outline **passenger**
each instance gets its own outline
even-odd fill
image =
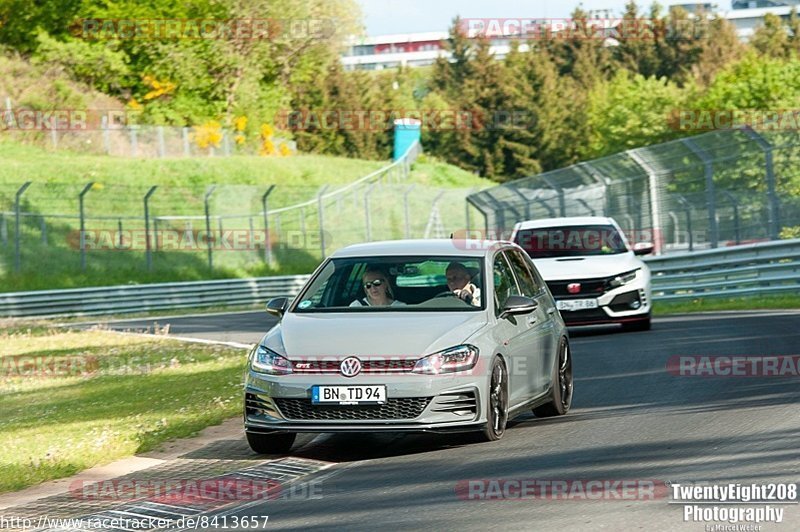
[[[465,266],[458,262],[451,262],[446,269],[446,278],[448,287],[457,297],[474,306],[481,306],[481,292],[479,288],[471,282],[471,275]]]
[[[366,297],[353,301],[350,305],[351,307],[366,306],[396,306],[405,305],[405,303],[394,299],[394,295],[387,275],[382,269],[373,267],[368,267],[362,277],[363,286]]]

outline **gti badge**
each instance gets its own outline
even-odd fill
[[[576,294],[580,292],[581,288],[581,284],[579,283],[570,283],[567,285],[567,289],[570,294]]]
[[[358,358],[354,357],[348,357],[343,360],[340,365],[340,371],[343,376],[348,377],[353,377],[357,375],[361,372],[362,366],[361,362]]]

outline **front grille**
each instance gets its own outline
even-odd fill
[[[362,364],[362,373],[406,372],[410,372],[414,367],[416,363],[417,359],[405,359],[379,358],[377,359],[367,359],[361,360]],[[340,369],[340,361],[336,360],[296,360],[292,362],[294,372],[299,373],[339,373]]]
[[[273,399],[284,417],[289,420],[356,420],[360,421],[383,420],[416,419],[425,409],[431,400],[431,397],[403,398],[388,399],[384,404],[374,405],[313,405],[310,399],[284,399],[279,398]]]
[[[596,309],[588,309],[573,311],[560,311],[562,317],[567,325],[578,323],[600,321],[613,321],[601,307]]]
[[[601,295],[610,288],[609,284],[613,277],[608,278],[592,279],[583,279],[556,281],[547,281],[547,284],[554,297],[558,299],[579,298],[596,297]],[[578,293],[573,294],[568,291],[567,286],[574,283],[578,283],[581,285]]]

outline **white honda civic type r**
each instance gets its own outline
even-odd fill
[[[282,297],[271,300],[266,309],[281,319],[251,351],[245,376],[244,407],[245,430],[250,447],[261,454],[287,452],[298,432],[473,431],[487,441],[501,438],[509,418],[532,409],[537,416],[561,416],[570,409],[573,387],[572,360],[566,328],[545,285],[530,258],[514,243],[441,240],[410,240],[353,245],[338,251],[322,263],[292,303]]]
[[[653,244],[649,242],[636,243],[632,248],[614,219],[606,217],[563,217],[519,222],[514,228],[511,239],[525,250],[533,260],[548,286],[567,325],[620,324],[627,330],[649,330],[651,325],[651,277],[649,268],[638,256],[653,252]]]

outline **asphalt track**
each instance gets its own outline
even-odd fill
[[[576,385],[573,408],[567,416],[555,419],[517,418],[500,442],[478,444],[463,435],[301,435],[291,456],[335,463],[329,469],[301,480],[316,481],[315,496],[247,503],[222,513],[226,518],[269,515],[269,528],[286,530],[406,528],[444,530],[587,530],[608,529],[709,530],[704,522],[684,522],[684,505],[672,499],[670,483],[729,484],[798,483],[800,474],[800,377],[680,376],[666,371],[667,360],[677,355],[755,356],[800,354],[800,312],[778,311],[771,312],[725,313],[657,318],[650,332],[622,333],[610,328],[571,331]],[[567,482],[571,489],[585,481],[634,481],[637,487],[656,485],[655,495],[640,489],[616,499],[619,490],[604,491],[600,498],[551,496],[519,498],[511,489],[510,500],[471,500],[466,481],[499,479],[493,486],[515,487],[514,481],[550,480]],[[158,319],[160,326],[170,323],[170,334],[248,343],[256,341],[275,320],[260,312]],[[782,524],[762,523],[761,530],[800,530],[800,505],[772,504],[784,511]],[[146,329],[150,323],[141,320],[109,324],[114,329]],[[742,509],[765,505],[728,504]]]

